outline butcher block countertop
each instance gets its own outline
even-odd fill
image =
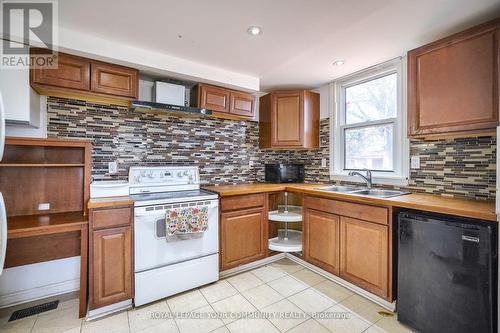
[[[284,191],[300,193],[328,198],[368,204],[380,205],[401,208],[405,208],[452,215],[486,220],[491,221],[497,221],[495,210],[495,203],[491,201],[471,200],[465,199],[451,198],[428,194],[410,194],[389,198],[380,198],[363,195],[357,195],[334,192],[328,192],[316,189],[319,187],[325,187],[329,184],[278,184],[256,183],[253,184],[211,186],[202,187],[205,189],[217,193],[222,197],[238,195]]]

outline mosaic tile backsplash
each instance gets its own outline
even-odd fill
[[[495,199],[496,177],[496,137],[489,136],[442,140],[424,141],[410,141],[410,154],[420,156],[420,169],[411,171],[409,183],[409,188],[413,191],[441,194],[458,197],[467,197],[479,199]]]
[[[260,181],[264,181],[264,164],[290,161],[306,163],[307,180],[328,180],[328,169],[321,169],[321,157],[328,158],[328,119],[322,122],[321,149],[312,151],[265,151],[258,148],[258,122],[226,120],[214,118],[190,118],[172,114],[146,113],[131,111],[121,106],[93,104],[83,101],[49,97],[47,110],[48,114],[48,136],[53,137],[88,138],[94,140],[92,171],[93,178],[97,180],[112,179],[127,179],[129,166],[142,165],[154,166],[167,164],[180,165],[199,165],[201,182],[208,184],[231,184]],[[114,175],[108,174],[108,162],[118,161],[119,172]],[[249,167],[250,160],[254,163],[253,167]]]
[[[83,101],[48,97],[48,133],[50,137],[89,138],[94,140],[92,174],[94,179],[127,179],[129,166],[138,165],[199,165],[201,181],[206,184],[237,184],[264,180],[264,163],[294,162],[305,163],[306,182],[329,182],[329,119],[322,119],[320,123],[320,149],[303,151],[288,151],[260,150],[258,146],[258,122],[239,121],[210,118],[193,118],[172,114],[146,113],[131,111],[121,106],[93,104]],[[462,139],[433,141],[411,141],[411,154],[421,156],[421,169],[412,171],[408,189],[414,191],[491,200],[495,195],[495,174],[496,138],[492,137]],[[112,161],[118,161],[119,171],[114,175],[108,174],[108,163]],[[323,157],[327,162],[327,168],[320,167]],[[255,164],[249,168],[250,160]]]

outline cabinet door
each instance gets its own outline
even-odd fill
[[[221,245],[221,270],[225,270],[234,267],[263,258],[267,255],[267,233],[265,211],[264,207],[242,210],[225,213],[221,213],[220,227]]]
[[[92,62],[91,67],[91,92],[127,97],[136,99],[138,96],[138,71],[135,69],[104,63],[96,62]]]
[[[304,217],[304,256],[307,261],[328,271],[333,274],[338,275],[339,273],[339,216],[332,214],[311,209],[306,209]]]
[[[123,301],[132,298],[132,251],[131,228],[129,227],[102,230],[93,232],[93,238],[91,264],[93,271],[92,277],[93,281],[91,309]]]
[[[90,61],[86,59],[61,53],[58,53],[58,65],[57,69],[31,69],[31,83],[35,85],[45,85],[63,88],[75,89],[84,91],[88,91],[90,88]]]
[[[272,117],[271,121],[272,127],[272,145],[276,147],[290,147],[301,146],[303,143],[304,124],[303,101],[303,94],[300,92],[287,92],[285,93],[277,93],[273,96]]]
[[[341,217],[340,238],[340,276],[344,279],[353,283],[364,289],[384,298],[388,298],[388,279],[389,263],[388,250],[389,246],[388,237],[388,228],[387,226],[345,217]]]
[[[198,93],[199,95],[199,99],[198,103],[200,108],[205,108],[214,111],[219,112],[228,113],[230,109],[230,92],[229,90],[217,87],[205,85],[200,85]]]
[[[447,134],[484,131],[495,128],[498,122],[499,104],[498,96],[499,92],[498,80],[499,76],[499,30],[497,21],[496,26],[488,26],[475,28],[408,52],[408,94],[409,134],[414,137]]]
[[[238,92],[230,92],[230,113],[233,114],[253,118],[254,116],[255,99],[252,95],[244,93]]]

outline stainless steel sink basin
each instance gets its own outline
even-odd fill
[[[338,186],[332,185],[334,186],[322,187],[315,188],[318,190],[333,192],[345,193],[349,193],[360,190],[360,188],[359,187],[345,186]]]
[[[392,190],[368,189],[362,189],[364,190],[359,190],[350,192],[350,194],[363,195],[384,198],[394,197],[404,195],[409,193],[407,192]]]
[[[393,190],[371,189],[365,189],[357,187],[349,186],[337,186],[333,185],[333,186],[324,187],[320,187],[316,188],[318,190],[348,194],[364,195],[369,196],[381,198],[387,198],[399,196],[404,195],[409,193],[401,191]]]

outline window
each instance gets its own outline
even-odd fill
[[[332,85],[334,100],[332,128],[333,151],[331,175],[333,179],[358,181],[359,178],[348,176],[349,171],[356,171],[368,169],[372,170],[375,183],[380,183],[396,185],[405,185],[408,174],[408,160],[409,156],[407,140],[405,134],[405,117],[403,84],[404,80],[403,61],[398,59],[354,74],[336,81]]]

